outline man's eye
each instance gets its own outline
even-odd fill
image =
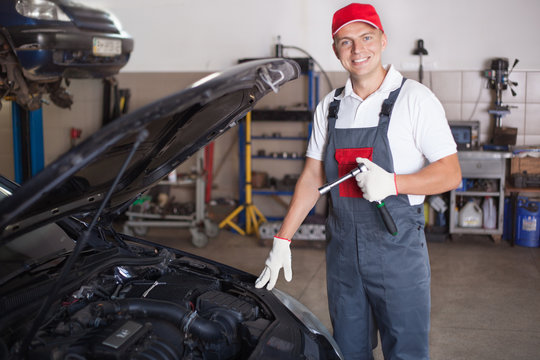
[[[341,42],[341,46],[349,46],[351,43],[351,41],[347,40],[345,40]]]
[[[365,36],[364,39],[364,41],[368,41],[372,39],[372,36]]]

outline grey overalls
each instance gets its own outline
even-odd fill
[[[398,228],[398,236],[393,236],[388,233],[375,205],[362,198],[362,193],[353,177],[330,191],[329,213],[326,229],[328,241],[327,254],[327,287],[330,313],[335,337],[346,359],[372,359],[373,333],[375,326],[379,329],[385,359],[400,359],[415,360],[428,359],[428,337],[430,318],[430,268],[424,232],[423,205],[410,206],[407,195],[390,196],[384,201]],[[332,181],[353,169],[359,156],[368,158],[389,172],[394,172],[392,156],[387,135],[392,108],[402,87],[392,92],[382,105],[378,126],[369,128],[335,129],[340,100],[335,99],[330,106],[328,120],[328,139],[324,162],[327,181]],[[341,93],[342,89],[337,89],[335,98]]]

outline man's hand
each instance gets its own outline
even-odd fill
[[[395,174],[386,171],[366,158],[356,158],[357,163],[364,163],[368,170],[368,171],[360,173],[356,175],[356,180],[363,193],[364,198],[369,201],[381,201],[391,195],[397,195],[397,187],[395,179]]]
[[[284,269],[284,276],[287,281],[291,281],[292,279],[291,259],[290,240],[276,237],[273,238],[273,246],[265,263],[265,267],[261,274],[255,283],[255,288],[263,288],[268,282],[267,289],[270,290],[275,286],[281,267]]]

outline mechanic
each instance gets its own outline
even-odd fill
[[[369,4],[352,3],[334,13],[332,25],[333,51],[350,76],[345,86],[330,93],[318,104],[314,117],[314,126],[307,150],[305,166],[297,183],[287,214],[279,231],[276,235],[264,269],[256,282],[256,287],[274,288],[281,267],[288,282],[292,279],[290,240],[320,196],[317,188],[348,172],[362,162],[369,169],[335,187],[330,192],[327,226],[327,291],[334,336],[346,359],[373,359],[372,348],[377,345],[374,330],[378,327],[385,359],[429,359],[428,339],[430,320],[430,267],[424,231],[423,201],[426,195],[443,193],[457,187],[462,177],[455,143],[441,104],[430,90],[418,82],[405,78],[391,65],[382,65],[381,56],[387,45],[387,38],[376,10]],[[398,228],[398,235],[388,234],[374,203],[383,199]]]

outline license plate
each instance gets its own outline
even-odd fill
[[[117,39],[93,38],[93,54],[97,56],[113,56],[121,54],[121,40]]]

